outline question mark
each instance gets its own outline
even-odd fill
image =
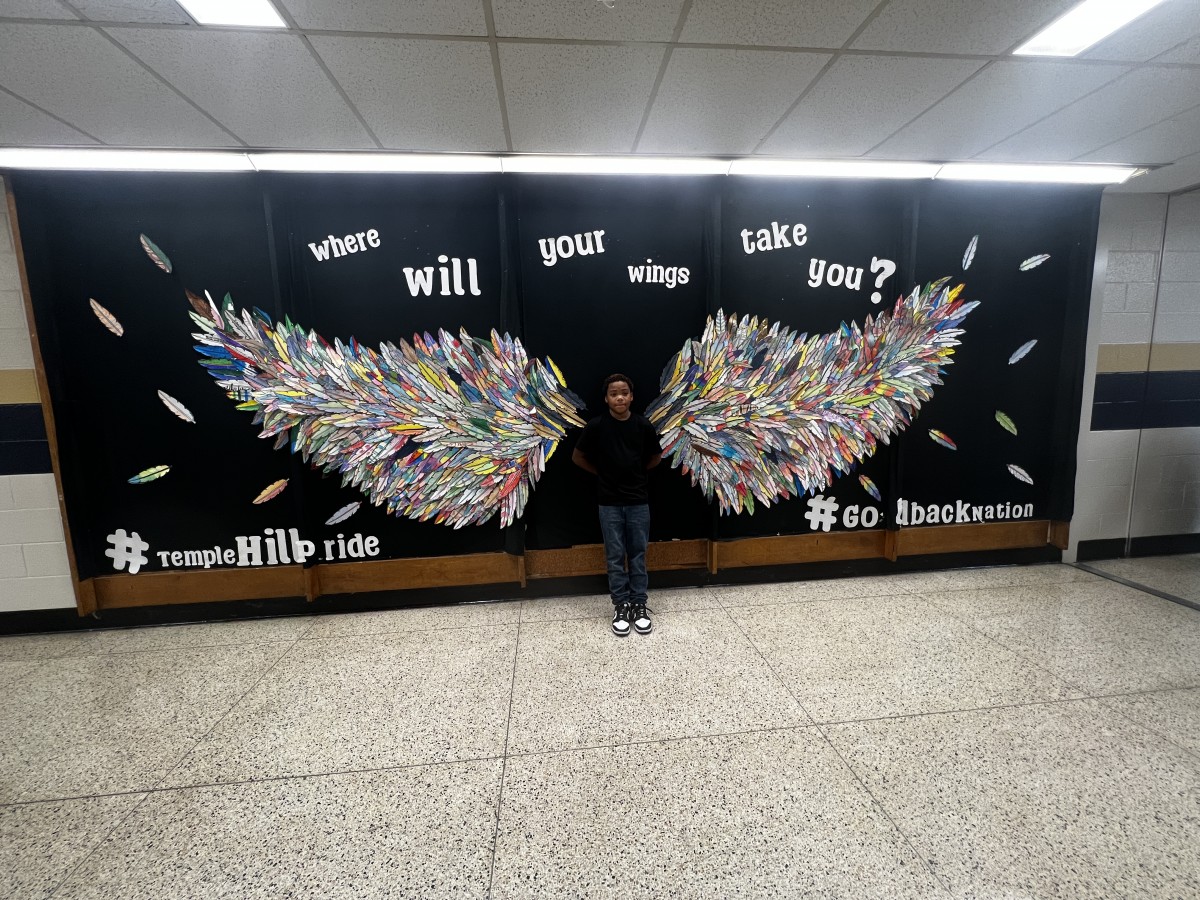
[[[881,273],[875,278],[875,286],[877,289],[871,296],[872,303],[877,304],[882,300],[882,295],[878,289],[881,288],[883,282],[892,276],[898,267],[892,260],[873,257],[870,269],[873,273],[877,272]]]

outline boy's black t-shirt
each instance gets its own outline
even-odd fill
[[[598,471],[598,504],[602,506],[619,506],[648,503],[648,472],[645,466],[647,461],[662,452],[658,436],[648,419],[634,412],[622,422],[607,412],[587,423],[576,447]]]

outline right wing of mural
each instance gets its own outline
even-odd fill
[[[331,343],[287,320],[276,324],[261,310],[237,312],[228,297],[222,311],[209,299],[190,294],[202,363],[243,410],[253,410],[263,438],[275,436],[277,449],[287,444],[315,466],[342,473],[344,484],[354,485],[393,514],[460,527],[483,522],[499,511],[502,526],[519,517],[546,463],[569,428],[583,424],[576,411],[584,405],[568,388],[551,360],[529,360],[519,341],[492,331],[490,341],[479,340],[462,331],[457,339],[444,330],[371,350],[355,341]]]
[[[811,337],[756,318],[711,317],[700,340],[688,340],[663,373],[661,394],[645,412],[661,434],[665,454],[711,497],[716,495],[723,513],[754,510],[755,497],[766,506],[780,498],[822,490],[839,474],[847,473],[908,424],[922,402],[928,400],[963,331],[958,325],[978,303],[958,301],[963,285],[950,288],[948,277],[914,290],[908,298],[900,297],[891,313],[867,318],[862,328],[844,324],[833,334]]]

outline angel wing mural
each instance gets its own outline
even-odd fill
[[[236,311],[227,295],[223,310],[210,299],[189,294],[202,363],[241,409],[253,410],[263,438],[272,437],[326,472],[341,472],[344,484],[356,486],[390,513],[457,527],[486,521],[498,512],[503,526],[519,517],[545,465],[570,427],[584,424],[576,412],[584,405],[568,388],[553,361],[529,360],[520,342],[493,330],[487,342],[461,331],[458,339],[443,330],[372,350],[355,341],[331,343],[289,321],[274,323],[262,310]]]
[[[910,422],[912,416],[930,396],[963,331],[958,325],[978,303],[958,300],[964,286],[950,287],[948,277],[914,290],[910,296],[900,298],[892,311],[826,335],[809,337],[757,318],[726,318],[722,310],[709,320],[700,340],[689,340],[666,367],[660,385],[662,393],[645,412],[661,434],[665,455],[710,497],[717,496],[722,513],[753,512],[756,499],[765,506],[781,498],[822,490],[839,474],[847,473]]]

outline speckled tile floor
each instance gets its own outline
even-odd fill
[[[64,635],[0,637],[0,897],[111,900],[196,898],[775,898],[779,897],[1200,898],[1200,613],[1067,566],[1034,566],[832,581],[662,591],[652,636],[612,637],[605,597],[550,598],[509,603]]]

